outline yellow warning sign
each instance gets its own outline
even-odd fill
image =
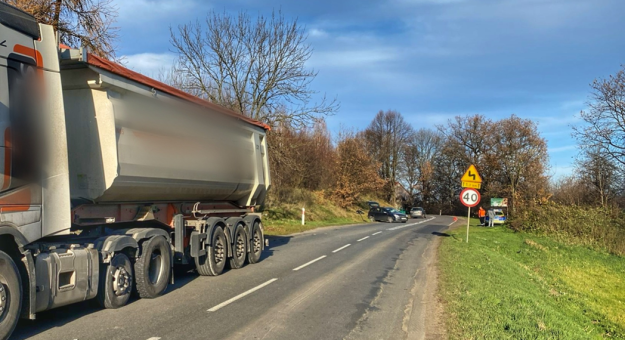
[[[461,182],[466,183],[470,182],[473,183],[482,183],[482,179],[475,167],[474,165],[470,165],[470,166],[461,179]]]
[[[481,187],[481,183],[469,182],[462,182],[462,187],[465,188],[469,188],[480,189]]]

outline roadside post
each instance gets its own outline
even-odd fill
[[[479,193],[476,189],[470,188],[466,188],[461,191],[460,195],[460,199],[463,204],[468,207],[467,229],[466,238],[466,242],[468,243],[469,232],[470,216],[471,207],[475,207],[479,203],[481,198]]]
[[[461,178],[461,182],[463,189],[460,194],[460,199],[462,204],[468,207],[467,221],[466,242],[468,243],[469,234],[470,216],[471,207],[475,207],[479,204],[481,197],[479,192],[480,191],[476,190],[481,188],[482,179],[477,170],[472,163],[467,170]]]
[[[302,215],[301,224],[304,225],[305,225],[305,209],[303,206],[302,211]]]

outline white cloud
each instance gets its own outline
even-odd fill
[[[324,38],[328,36],[328,34],[325,30],[317,28],[313,28],[309,30],[308,35],[313,38]]]
[[[397,58],[398,54],[389,49],[363,49],[357,48],[350,50],[336,50],[316,51],[311,58],[309,64],[314,68],[327,67],[356,68],[371,67],[377,64],[393,61]]]
[[[157,78],[161,72],[168,70],[172,65],[176,55],[166,52],[168,53],[142,53],[122,56],[122,60],[126,67],[132,70],[153,78]]]

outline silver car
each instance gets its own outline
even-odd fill
[[[420,207],[412,207],[410,211],[410,217],[413,218],[426,218],[426,213],[424,209]]]

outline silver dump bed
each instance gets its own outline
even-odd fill
[[[62,51],[61,72],[66,120],[69,157],[70,192],[72,200],[87,200],[100,203],[117,202],[198,201],[230,201],[242,206],[261,205],[270,183],[266,139],[266,127],[261,123],[252,121],[215,105],[187,95],[115,64],[80,51],[67,49]]]

